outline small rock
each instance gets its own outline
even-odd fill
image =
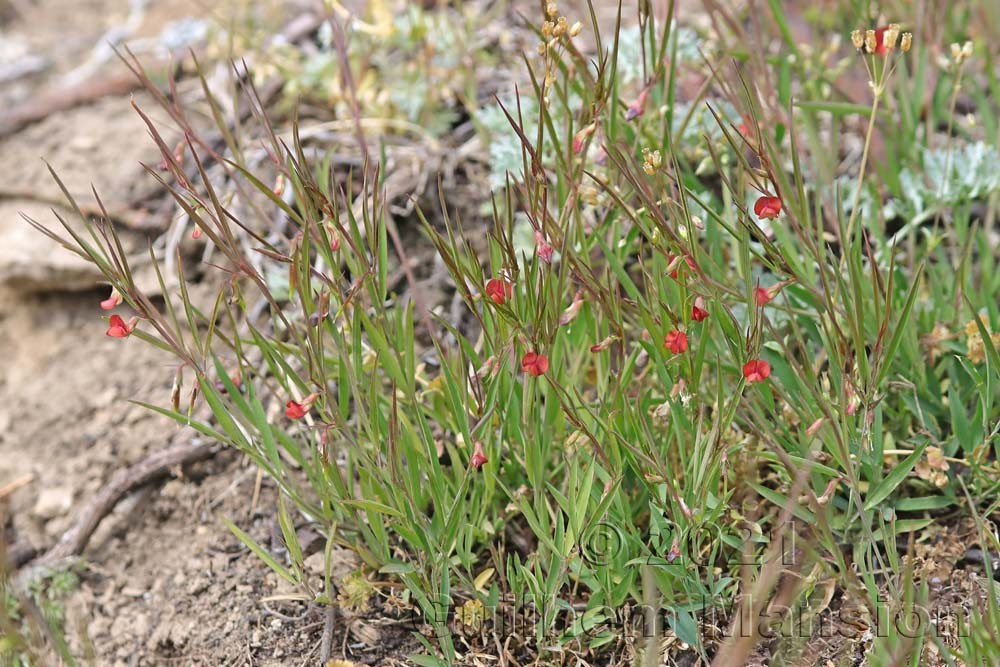
[[[322,552],[317,552],[304,559],[304,566],[306,571],[317,576],[325,576],[325,554]]]
[[[72,490],[64,487],[48,487],[42,489],[38,494],[33,511],[35,515],[41,519],[46,521],[65,514],[71,509],[73,498]]]
[[[52,213],[50,205],[32,200],[15,200],[0,202],[0,285],[7,285],[14,289],[39,291],[50,290],[78,291],[97,288],[102,275],[93,265],[47,238],[22,218],[21,213],[55,230],[62,231],[61,225]],[[68,220],[74,215],[69,211],[63,208],[59,214]]]

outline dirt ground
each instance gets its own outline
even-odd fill
[[[126,96],[117,95],[58,112],[0,140],[5,176],[0,189],[0,350],[0,487],[16,480],[31,480],[4,500],[9,540],[41,550],[51,546],[71,523],[75,511],[105,485],[115,472],[166,446],[179,430],[168,420],[127,402],[137,400],[167,405],[174,369],[167,355],[139,341],[107,338],[98,302],[106,297],[87,267],[37,233],[19,216],[22,212],[46,224],[57,224],[51,209],[70,217],[43,160],[50,162],[74,194],[86,197],[92,181],[113,211],[147,195],[156,185],[139,164],[160,159]],[[78,586],[68,599],[69,642],[100,665],[275,665],[316,664],[323,619],[320,610],[300,604],[261,601],[281,590],[270,571],[226,530],[217,517],[225,514],[264,545],[272,545],[274,496],[267,481],[259,481],[254,468],[228,451],[161,484],[148,486],[129,496],[101,525],[85,551]],[[128,3],[122,0],[42,0],[38,2],[0,2],[0,105],[8,111],[82,79],[118,76],[125,68],[100,48],[123,24],[131,26],[130,40],[153,38],[173,21],[206,15],[202,3],[179,0]],[[248,502],[257,483],[262,485],[255,507]],[[364,646],[357,646],[356,659],[363,659]],[[22,67],[40,69],[20,75]]]

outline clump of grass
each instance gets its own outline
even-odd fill
[[[417,664],[453,664],[493,643],[456,644],[451,616],[477,631],[511,610],[531,617],[505,649],[517,655],[659,661],[663,649],[682,644],[705,663],[740,664],[788,618],[772,611],[800,606],[820,616],[836,591],[844,602],[861,602],[866,620],[909,613],[931,601],[900,548],[950,510],[990,514],[998,431],[997,280],[991,271],[994,245],[970,198],[930,212],[883,168],[920,170],[912,73],[928,68],[926,46],[897,26],[861,28],[858,50],[834,48],[819,61],[838,60],[817,76],[817,60],[804,56],[777,2],[756,35],[741,34],[740,20],[712,9],[728,28],[699,62],[681,70],[676,24],[639,13],[637,39],[642,61],[630,78],[619,74],[620,25],[604,35],[596,17],[567,17],[550,1],[534,25],[540,49],[526,60],[528,86],[497,100],[521,163],[492,194],[492,224],[485,244],[459,219],[444,187],[439,216],[417,211],[422,230],[445,267],[456,298],[450,315],[419,298],[399,299],[393,262],[408,276],[408,255],[386,198],[386,166],[367,160],[350,172],[311,157],[296,125],[279,136],[249,85],[244,88],[281,185],[251,169],[224,126],[228,152],[198,137],[178,107],[163,99],[187,133],[186,164],[162,139],[157,125],[141,112],[163,153],[166,173],[153,172],[209,248],[222,285],[213,303],[196,307],[184,271],[159,278],[162,306],[137,289],[131,259],[106,220],[65,225],[68,246],[97,265],[138,318],[113,330],[175,352],[179,363],[172,407],[149,407],[249,456],[281,489],[278,517],[288,554],[280,560],[229,522],[234,534],[307,599],[365,610],[377,578],[402,583],[409,603],[437,633]],[[329,544],[355,550],[365,569],[338,583],[328,574],[319,588],[308,578],[294,525],[304,518],[323,531]],[[852,67],[870,81],[871,105],[831,98],[825,79]],[[934,639],[913,641],[895,633],[875,643],[874,662],[915,661]],[[974,616],[964,655],[986,655],[997,610],[993,602]],[[861,118],[861,154],[841,163],[838,136]],[[663,618],[645,642],[624,622],[634,610]],[[677,103],[681,76],[705,77],[693,98]],[[715,122],[697,145],[688,131],[697,113]],[[889,166],[872,167],[876,136],[888,143]],[[598,50],[585,56],[580,37],[585,22]],[[881,131],[898,117],[912,132]],[[368,158],[376,154],[360,128],[357,139]],[[791,659],[802,647],[790,641],[779,657]],[[196,418],[197,404],[208,405],[212,419]],[[991,211],[996,186],[984,185]]]

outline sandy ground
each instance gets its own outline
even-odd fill
[[[51,546],[71,523],[74,512],[120,469],[166,446],[179,432],[169,421],[128,402],[138,400],[167,405],[175,366],[167,355],[136,340],[108,339],[98,302],[107,296],[84,265],[31,229],[20,216],[21,211],[46,224],[57,224],[51,208],[69,216],[42,159],[51,162],[75,195],[86,195],[92,181],[113,209],[148,195],[156,185],[138,164],[160,159],[125,97],[118,96],[63,111],[0,140],[0,158],[6,173],[0,192],[0,277],[20,277],[0,290],[0,485],[29,476],[32,481],[12,494],[0,509],[8,518],[7,539],[42,549]],[[68,599],[68,640],[83,653],[92,651],[97,665],[257,665],[314,664],[323,621],[318,608],[260,601],[278,589],[274,576],[221,525],[218,516],[228,516],[262,543],[272,548],[274,493],[265,479],[256,506],[251,506],[257,471],[228,451],[161,484],[149,486],[129,496],[100,527],[84,553],[79,586]],[[124,68],[112,58],[92,57],[111,29],[129,23],[130,3],[119,0],[0,2],[0,73],[34,58],[45,65],[39,73],[0,81],[0,100],[6,109],[87,74],[112,75]],[[200,2],[152,0],[132,26],[135,40],[157,35],[170,21],[207,14]]]

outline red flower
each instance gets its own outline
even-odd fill
[[[889,49],[887,47],[884,40],[884,35],[889,26],[875,28],[875,41],[876,43],[874,53],[877,55],[886,55]]]
[[[111,310],[113,309],[122,303],[122,296],[113,288],[109,297],[106,299],[100,302],[100,307],[104,310]]]
[[[702,297],[697,297],[692,307],[691,315],[691,319],[697,322],[701,322],[709,317],[709,312],[704,307],[705,303]]]
[[[487,281],[485,290],[487,295],[492,301],[498,305],[503,305],[512,295],[512,284],[508,281],[504,279],[493,278]]]
[[[667,256],[668,262],[668,269],[670,277],[674,279],[678,279],[680,273],[682,257],[671,254]],[[683,255],[683,260],[692,271],[696,270],[696,265],[693,259],[690,255]]]
[[[474,447],[474,451],[470,459],[470,465],[477,470],[489,461],[485,454],[482,443],[476,440]]]
[[[340,249],[341,243],[339,235],[335,234],[331,234],[330,247],[331,251],[335,252]]]
[[[105,334],[110,337],[121,338],[128,337],[134,329],[138,319],[133,317],[127,324],[120,315],[114,314],[109,319],[109,328]]]
[[[665,337],[664,346],[670,350],[673,354],[680,354],[684,352],[688,349],[688,336],[683,332],[678,330],[674,330],[667,333]]]
[[[773,296],[769,290],[758,286],[755,290],[755,298],[757,306],[762,307],[768,304],[772,300]]]
[[[770,376],[771,370],[770,366],[766,361],[759,359],[750,359],[743,367],[743,375],[746,379],[748,384],[752,384],[756,382],[762,382]]]
[[[297,420],[303,418],[309,411],[318,396],[317,392],[304,397],[301,402],[291,400],[286,403],[285,415],[291,419]]]
[[[539,376],[545,374],[549,368],[549,360],[545,355],[532,352],[527,352],[523,357],[521,366],[523,372],[527,373],[534,376]]]
[[[287,402],[286,405],[285,415],[292,419],[302,419],[309,411],[308,407],[293,400]]]
[[[541,233],[542,232],[535,232],[536,252],[541,260],[549,264],[551,263],[554,250],[553,246],[546,241]]]
[[[764,195],[757,200],[754,206],[754,211],[757,216],[762,219],[774,219],[780,214],[782,207],[781,199],[777,197]]]

